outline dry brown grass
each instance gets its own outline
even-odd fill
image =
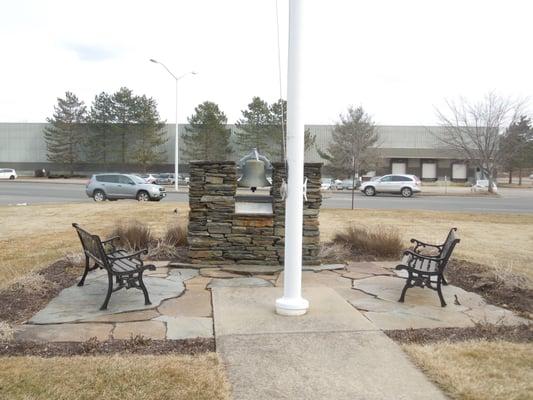
[[[161,236],[165,233],[166,227],[177,222],[186,225],[187,219],[188,205],[167,202],[141,203],[125,201],[118,202],[66,204],[58,205],[38,205],[22,207],[0,206],[0,282],[0,287],[27,273],[44,267],[59,258],[71,253],[79,253],[82,249],[71,223],[77,222],[86,229],[102,236],[109,236],[115,227],[123,221],[134,219],[146,224],[155,236]],[[178,207],[178,214],[173,212]]]
[[[403,345],[404,349],[415,363],[434,381],[446,391],[453,399],[470,400],[523,400],[530,399],[533,392],[533,346],[528,343],[515,343],[500,341],[493,342],[485,341],[470,341],[450,344],[446,342],[427,345]]]
[[[163,241],[164,243],[174,247],[183,246],[187,245],[187,232],[186,225],[180,224],[174,224],[170,226],[166,230]]]
[[[149,226],[144,223],[134,219],[127,221],[123,221],[112,231],[111,235],[112,237],[117,236],[120,238],[118,241],[121,247],[128,249],[135,250],[148,249],[155,241]]]
[[[413,237],[427,242],[443,242],[450,228],[456,226],[461,240],[454,253],[454,257],[485,265],[495,270],[501,270],[502,266],[511,266],[514,274],[528,277],[530,283],[533,279],[533,214],[503,214],[446,212],[395,210],[354,210],[322,209],[320,217],[321,241],[331,241],[337,233],[353,225],[362,227],[389,226],[398,230],[404,242],[405,248],[410,244],[409,239]]]
[[[19,399],[46,400],[50,399],[65,400],[105,399],[110,400],[136,399],[149,400],[172,399],[229,399],[229,388],[222,365],[214,352],[202,355],[192,356],[177,355],[159,356],[129,356],[59,357],[49,358],[27,357],[10,357],[1,359],[2,367],[0,371],[0,398],[15,400]]]
[[[372,227],[365,227],[351,226],[336,234],[333,240],[334,243],[338,243],[350,248],[354,255],[369,255],[388,258],[393,257],[399,258],[403,247],[403,243],[397,229],[393,228],[380,226]]]
[[[39,205],[23,207],[0,207],[0,288],[12,280],[33,270],[39,269],[68,253],[80,253],[80,244],[70,223],[77,222],[83,227],[103,236],[109,235],[119,222],[135,219],[147,225],[155,237],[164,237],[167,227],[177,223],[186,227],[188,205],[167,202],[143,203],[121,201],[99,204],[85,203],[62,205]],[[451,226],[458,226],[461,242],[455,250],[455,257],[486,265],[499,272],[511,265],[513,274],[529,277],[533,281],[533,215],[466,213],[396,210],[349,210],[321,209],[321,238],[323,242],[331,241],[337,233],[353,225],[359,227],[389,226],[398,230],[407,248],[411,236],[430,242],[442,242]],[[178,214],[173,212],[177,208]]]

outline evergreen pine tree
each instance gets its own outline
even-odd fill
[[[82,160],[82,147],[86,138],[86,116],[87,112],[84,103],[78,99],[76,95],[70,92],[65,92],[65,98],[57,98],[58,102],[54,109],[53,117],[47,119],[49,125],[44,128],[44,136],[47,148],[47,157],[49,161],[61,164],[68,168],[71,176],[74,174],[74,165]]]
[[[252,100],[247,109],[242,111],[243,118],[239,119],[236,123],[237,130],[236,137],[239,149],[243,153],[248,153],[252,148],[256,148],[261,153],[270,155],[272,140],[272,118],[271,111],[267,102],[256,96]]]
[[[285,153],[284,140],[283,135],[287,133],[287,100],[280,99],[268,107],[270,111],[270,129],[269,136],[271,139],[270,153],[274,160],[284,161],[286,157]],[[312,134],[310,130],[307,127],[304,131],[305,152],[315,144],[316,136]]]
[[[115,122],[114,129],[114,134],[117,138],[119,159],[122,164],[129,162],[130,154],[129,144],[132,140],[135,134],[136,103],[136,99],[131,90],[125,87],[121,87],[112,97],[114,118]]]
[[[112,98],[109,94],[102,92],[94,98],[89,115],[89,123],[90,133],[87,144],[89,160],[93,162],[102,163],[106,170],[108,165],[113,158],[112,155],[116,153],[116,141],[114,135],[115,112]]]
[[[135,105],[136,139],[132,149],[132,161],[141,165],[145,173],[149,165],[160,163],[165,161],[165,155],[166,151],[164,145],[168,140],[165,128],[165,123],[161,121],[157,108],[157,103],[153,98],[149,98],[145,95],[136,97]]]
[[[319,155],[330,162],[333,170],[346,176],[351,176],[356,174],[360,175],[363,170],[372,167],[376,157],[374,149],[378,143],[379,138],[372,120],[370,116],[364,112],[362,107],[353,108],[349,107],[347,113],[339,116],[340,121],[335,126],[332,136],[332,140],[329,145],[326,152],[319,151]]]
[[[185,147],[181,149],[186,159],[191,160],[206,160],[217,161],[226,160],[231,152],[230,141],[231,130],[226,128],[227,118],[225,114],[220,110],[217,104],[206,100],[205,102],[197,106],[193,115],[188,118],[189,125],[186,129],[186,133],[182,137]]]

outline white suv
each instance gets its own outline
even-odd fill
[[[8,179],[13,180],[17,178],[17,175],[15,170],[13,169],[0,168],[0,179]]]
[[[421,183],[418,177],[414,175],[406,175],[392,174],[383,176],[374,180],[361,183],[360,189],[366,196],[373,196],[377,193],[396,193],[400,194],[404,197],[411,197],[413,193],[417,193],[421,191]]]

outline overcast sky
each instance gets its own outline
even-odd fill
[[[159,0],[145,1],[94,0],[88,1],[0,0],[0,122],[42,122],[51,115],[56,98],[71,90],[88,104],[100,91],[113,92],[124,86],[157,99],[162,119],[174,123],[175,104],[173,80],[161,66],[148,62],[151,57],[163,62],[178,76],[194,69],[199,74],[181,79],[179,89],[179,122],[184,122],[198,104],[208,99],[218,103],[232,124],[255,95],[271,102],[279,97],[278,62],[275,0]],[[461,95],[476,100],[492,89],[505,96],[530,97],[533,93],[532,0],[446,0],[442,1],[388,0],[306,0],[304,4],[304,69],[305,97],[303,105],[307,124],[332,124],[348,105],[362,105],[379,125],[430,125],[436,122],[434,107],[442,106],[443,100]],[[288,0],[278,0],[280,19],[282,73],[286,76]],[[283,93],[285,97],[285,79],[283,75]]]

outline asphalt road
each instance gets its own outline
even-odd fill
[[[357,192],[355,198],[355,207],[369,209],[412,209],[443,211],[487,212],[516,213],[533,213],[533,190],[527,189],[500,189],[501,196],[497,197],[439,196],[416,196],[412,198],[403,198],[399,196],[387,195],[381,195],[374,197],[367,197]],[[1,181],[0,186],[0,205],[56,203],[87,202],[94,201],[87,197],[84,190],[84,185],[77,184],[18,182]],[[351,192],[337,192],[335,193],[324,193],[323,208],[351,208]],[[169,191],[165,201],[187,202],[187,193],[177,193]]]

